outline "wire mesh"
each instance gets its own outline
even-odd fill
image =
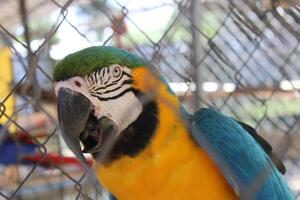
[[[0,98],[0,118],[6,119],[6,123],[2,124],[0,139],[2,143],[10,136],[9,130],[13,129],[16,135],[23,134],[35,144],[40,160],[27,165],[22,164],[22,152],[17,152],[17,162],[2,168],[4,184],[0,184],[0,197],[6,199],[32,199],[49,198],[60,199],[97,199],[101,197],[91,183],[85,179],[88,173],[81,167],[69,167],[53,161],[45,167],[43,163],[52,152],[62,156],[70,155],[60,135],[55,110],[55,98],[51,75],[54,63],[64,55],[87,46],[98,45],[111,45],[133,51],[153,64],[164,76],[187,110],[192,112],[201,107],[212,107],[237,119],[248,123],[255,127],[261,135],[271,143],[277,155],[283,159],[287,169],[286,179],[296,198],[300,198],[299,170],[300,166],[298,142],[300,138],[299,132],[300,100],[299,96],[300,84],[300,69],[298,65],[299,53],[300,10],[298,6],[283,7],[276,5],[268,10],[256,1],[247,0],[239,1],[217,1],[177,0],[153,1],[146,3],[116,0],[106,1],[86,1],[60,0],[36,1],[33,5],[30,1],[21,0],[17,1],[0,1],[0,8],[11,4],[15,9],[13,15],[18,20],[8,18],[12,12],[5,11],[0,22],[1,45],[9,47],[12,54],[14,80],[5,84],[10,85],[10,91]],[[16,100],[13,113],[7,113],[6,102],[12,95]],[[28,126],[40,119],[43,125],[33,128]],[[16,145],[22,145],[21,141],[15,139]],[[44,137],[38,137],[42,133]]]

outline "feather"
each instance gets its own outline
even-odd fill
[[[149,65],[146,61],[139,57],[134,55],[127,51],[120,49],[107,46],[93,46],[95,47],[90,47],[74,53],[67,56],[62,60],[56,64],[53,73],[53,78],[56,82],[67,79],[74,76],[85,76],[98,69],[109,66],[113,64],[118,64],[122,66],[125,66],[129,68],[133,68],[142,66]]]
[[[274,154],[272,150],[273,150],[270,144],[262,137],[258,134],[254,128],[247,124],[243,122],[239,121],[237,121],[242,127],[244,129],[254,138],[257,143],[261,146],[268,156],[272,161],[273,163],[282,174],[285,174],[286,170],[285,166],[284,165],[280,159]]]

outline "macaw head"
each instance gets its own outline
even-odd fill
[[[92,153],[99,161],[103,162],[111,160],[123,154],[132,156],[140,151],[145,147],[160,124],[160,119],[166,109],[162,109],[162,104],[167,101],[171,111],[173,105],[178,105],[178,101],[174,94],[170,91],[166,83],[158,76],[156,71],[143,59],[131,53],[117,48],[100,46],[102,47],[91,47],[77,52],[67,56],[55,66],[53,76],[57,98],[58,117],[63,136],[70,149],[74,152],[76,156],[83,158],[83,153]]]

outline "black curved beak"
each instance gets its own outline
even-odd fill
[[[91,102],[83,95],[79,93],[66,88],[61,88],[58,93],[58,101],[57,105],[58,113],[59,124],[62,130],[62,134],[65,141],[68,146],[75,155],[81,160],[85,162],[86,161],[81,151],[80,140],[79,141],[80,133],[84,131],[86,124],[88,120],[89,116],[93,109]]]

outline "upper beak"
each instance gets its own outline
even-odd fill
[[[93,107],[90,101],[83,95],[79,93],[66,88],[64,88],[59,90],[58,95],[58,106],[57,104],[58,111],[58,115],[59,123],[63,133],[62,135],[68,146],[79,159],[85,162],[86,161],[81,151],[80,141],[79,138],[81,132],[84,131],[86,124]]]
[[[103,116],[99,119],[98,119],[92,114],[93,106],[91,102],[82,94],[65,88],[59,90],[58,95],[58,117],[60,126],[62,130],[62,134],[65,141],[68,146],[71,150],[81,161],[86,162],[85,158],[82,153],[94,153],[104,149],[108,151],[111,149],[114,139],[118,131],[118,127],[110,118]],[[80,140],[83,144],[83,150],[81,150]]]

